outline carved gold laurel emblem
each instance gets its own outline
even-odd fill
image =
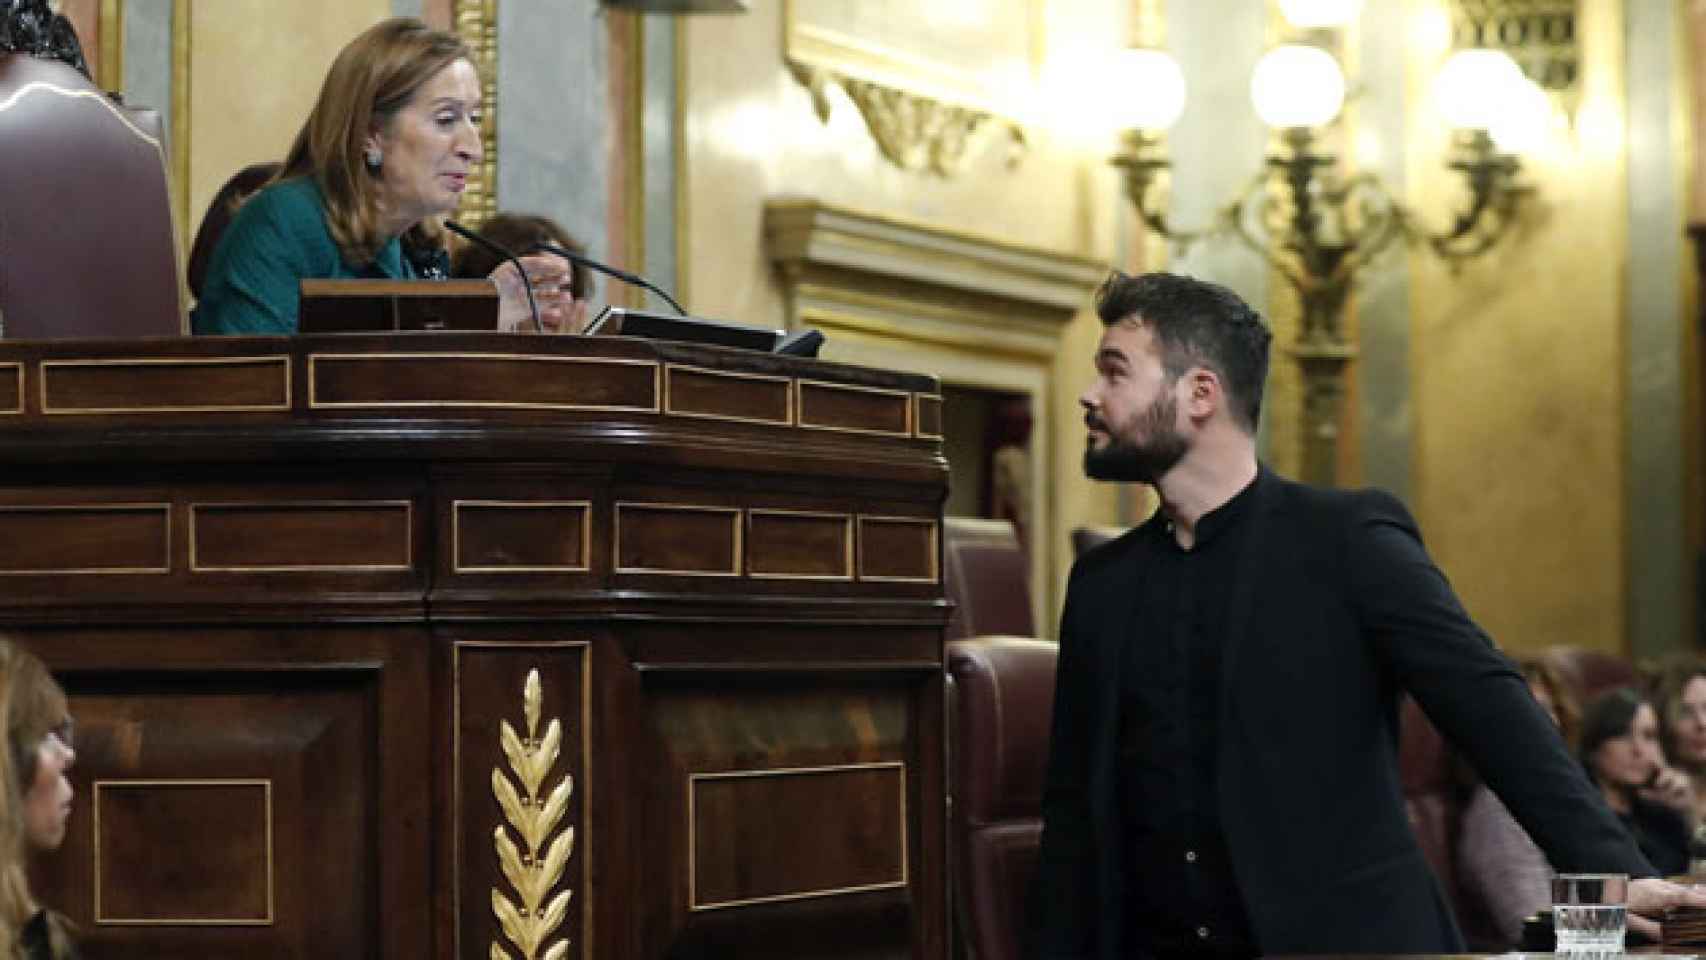
[[[501,746],[511,771],[520,784],[520,790],[500,766],[492,769],[492,788],[510,829],[501,824],[494,829],[494,845],[503,872],[521,902],[517,905],[498,886],[492,889],[492,908],[505,936],[525,960],[563,960],[568,956],[569,940],[561,938],[540,953],[541,945],[561,926],[566,917],[573,890],[564,889],[552,896],[564,875],[575,842],[573,825],[551,838],[565,816],[573,791],[573,776],[567,773],[547,797],[540,790],[560,754],[563,727],[557,718],[549,721],[543,737],[538,736],[543,686],[537,668],[530,671],[523,686],[527,738],[521,738],[507,720],[500,723]],[[500,941],[492,941],[490,960],[516,960]],[[511,830],[520,838],[519,846],[511,836]]]

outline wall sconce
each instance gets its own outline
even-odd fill
[[[1461,174],[1468,189],[1468,202],[1442,230],[1429,230],[1417,214],[1400,203],[1372,172],[1340,175],[1338,158],[1323,144],[1323,131],[1338,118],[1345,99],[1345,80],[1337,59],[1311,43],[1284,43],[1260,58],[1250,79],[1252,102],[1263,122],[1275,131],[1277,147],[1248,185],[1204,228],[1187,231],[1169,222],[1161,182],[1170,165],[1163,136],[1182,111],[1185,99],[1182,72],[1169,54],[1155,48],[1122,50],[1116,64],[1116,88],[1145,92],[1127,116],[1122,117],[1122,148],[1111,162],[1123,171],[1125,192],[1147,227],[1180,247],[1227,232],[1264,257],[1297,293],[1302,309],[1301,332],[1289,349],[1304,373],[1303,476],[1309,482],[1332,485],[1337,475],[1337,439],[1346,367],[1358,352],[1343,330],[1344,307],[1357,271],[1397,240],[1423,244],[1454,267],[1494,247],[1506,235],[1529,189],[1518,183],[1519,161],[1512,151],[1523,137],[1546,129],[1551,102],[1506,53],[1483,49],[1458,51],[1444,65],[1437,80],[1443,109],[1455,132],[1447,165]],[[1341,27],[1357,14],[1358,0],[1281,0],[1280,6],[1294,27],[1316,30]]]

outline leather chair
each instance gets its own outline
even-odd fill
[[[1564,682],[1570,684],[1577,696],[1578,703],[1584,707],[1600,694],[1622,687],[1641,686],[1641,679],[1633,664],[1626,658],[1595,649],[1567,646],[1555,646],[1542,653],[1542,659],[1556,669]]]
[[[0,54],[0,143],[5,145],[0,173],[0,331],[10,338],[176,335],[185,333],[164,140],[157,112],[120,107],[79,72],[63,63],[17,54]]]
[[[272,161],[248,165],[229,178],[215,195],[203,217],[194,237],[186,270],[186,284],[191,295],[199,300],[207,270],[225,232],[241,204],[267,184],[284,167],[281,162]]]
[[[982,637],[948,644],[948,667],[952,683],[950,726],[952,885],[956,927],[967,956],[982,960],[1019,960],[1029,883],[1034,872],[1042,829],[1041,794],[1048,753],[1057,646],[1049,641],[1012,637]]]
[[[1036,632],[1029,586],[1030,566],[1010,521],[951,517],[944,522],[945,592],[956,608],[945,634],[947,640],[986,635],[1034,636]]]

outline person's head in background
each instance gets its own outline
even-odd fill
[[[1657,690],[1660,720],[1661,742],[1667,756],[1675,763],[1697,774],[1706,771],[1706,662],[1690,657],[1671,664],[1660,674]]]
[[[56,850],[63,841],[74,795],[66,774],[76,760],[71,741],[71,721],[66,696],[39,659],[9,639],[0,636],[0,711],[5,717],[8,747],[0,761],[0,855],[6,860],[0,868],[0,938],[12,951],[41,908],[30,894],[24,865],[30,853]],[[69,956],[70,948],[64,922],[54,915],[46,916],[40,928],[53,957]]]
[[[1657,714],[1649,700],[1634,688],[1619,688],[1603,694],[1591,702],[1583,714],[1578,753],[1591,779],[1599,785],[1614,809],[1626,811],[1636,791],[1650,784],[1664,763],[1659,742]]]
[[[1556,668],[1542,659],[1533,657],[1520,659],[1517,664],[1528,685],[1531,693],[1557,726],[1564,741],[1574,749],[1581,724],[1581,708],[1574,692]]]
[[[586,253],[585,246],[551,218],[538,215],[502,212],[484,222],[479,232],[498,245],[519,255],[535,252],[541,242],[550,242],[579,254]],[[489,276],[503,262],[496,254],[476,244],[462,243],[453,255],[451,275],[460,278],[481,278]],[[576,262],[570,271],[570,291],[574,305],[563,329],[556,332],[579,333],[586,325],[589,299],[593,293],[593,281],[590,269]]]
[[[438,234],[437,220],[455,212],[473,166],[483,157],[481,84],[470,48],[455,34],[432,29],[414,18],[393,18],[381,22],[355,38],[338,54],[325,79],[315,105],[288,154],[280,178],[312,176],[318,184],[325,204],[327,227],[347,262],[367,264],[390,239],[412,231],[418,244],[423,234]]]

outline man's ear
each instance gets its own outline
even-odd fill
[[[1202,367],[1194,367],[1185,375],[1184,379],[1188,392],[1184,400],[1188,414],[1192,420],[1207,420],[1224,407],[1226,400],[1222,384],[1217,374],[1212,370]]]

